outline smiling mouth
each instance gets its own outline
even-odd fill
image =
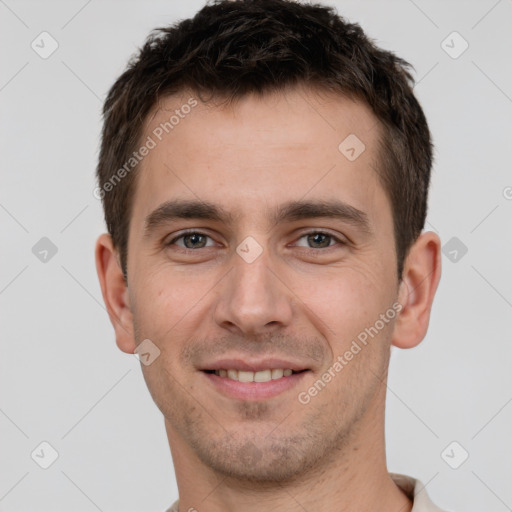
[[[282,368],[278,369],[267,369],[254,372],[252,371],[247,371],[232,369],[204,370],[205,373],[214,374],[219,377],[241,382],[245,383],[256,382],[267,382],[289,377],[292,375],[302,373],[308,371],[307,369],[297,371],[290,369],[285,369]]]

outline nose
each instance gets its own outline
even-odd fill
[[[267,252],[263,252],[257,259],[249,263],[237,254],[233,256],[233,267],[219,284],[220,288],[214,314],[215,321],[221,327],[237,335],[252,336],[264,335],[274,331],[278,331],[290,325],[293,315],[293,309],[292,304],[293,294],[286,284],[286,280],[274,269]]]

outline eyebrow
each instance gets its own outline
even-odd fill
[[[291,201],[278,206],[269,213],[269,225],[274,226],[280,223],[315,218],[331,218],[341,220],[350,224],[367,234],[372,234],[370,222],[366,213],[340,200],[322,200],[302,201]],[[177,199],[164,202],[148,215],[145,220],[144,236],[148,237],[159,227],[171,221],[178,219],[198,219],[221,222],[225,224],[232,224],[238,217],[221,206],[208,202],[196,200],[181,200]]]

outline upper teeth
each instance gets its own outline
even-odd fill
[[[242,382],[264,382],[289,376],[293,373],[291,369],[268,369],[256,372],[248,371],[241,371],[233,369],[227,370],[221,369],[219,370],[215,370],[215,374],[221,377],[225,377]]]

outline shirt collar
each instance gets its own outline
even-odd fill
[[[422,482],[409,476],[394,473],[390,473],[390,476],[398,487],[413,501],[413,506],[411,512],[443,512],[443,510],[436,506],[430,499]]]
[[[390,473],[390,476],[398,487],[413,501],[413,507],[411,512],[445,512],[435,505],[430,499],[425,489],[425,486],[418,480],[402,474]],[[178,500],[166,512],[178,512]]]

